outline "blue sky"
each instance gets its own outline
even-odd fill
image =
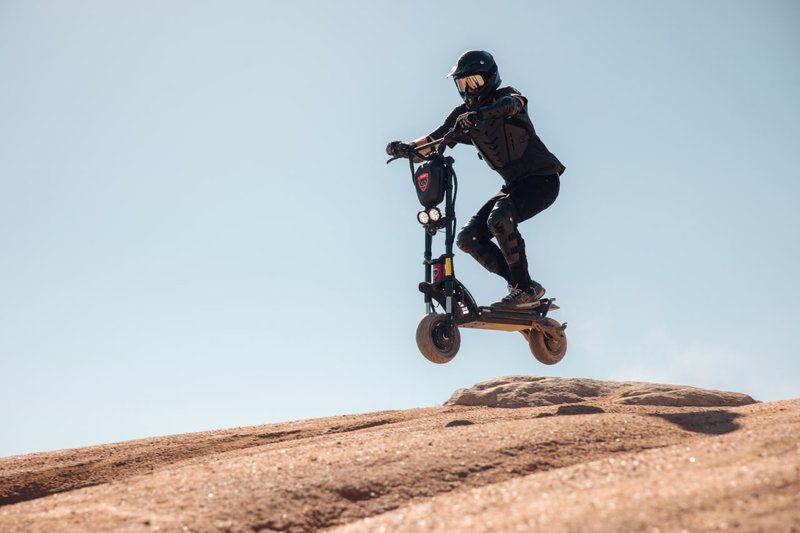
[[[795,2],[680,1],[540,2],[312,2],[72,2],[0,1],[0,423],[0,456],[164,434],[336,414],[439,404],[456,388],[508,373],[665,381],[743,391],[763,400],[800,396],[800,367],[796,346],[800,260],[800,6]],[[421,276],[422,231],[414,218],[417,206],[405,165],[385,166],[385,142],[416,137],[432,130],[460,100],[446,73],[460,53],[475,47],[494,53],[503,79],[529,97],[531,115],[544,142],[567,166],[556,205],[522,226],[534,275],[562,305],[557,317],[569,322],[569,353],[555,368],[536,364],[520,335],[465,330],[460,354],[448,366],[431,365],[417,353],[413,333],[424,308],[416,286]],[[468,146],[453,150],[460,179],[459,218],[464,221],[502,184]],[[461,254],[456,259],[457,274],[483,303],[502,295],[505,285]]]

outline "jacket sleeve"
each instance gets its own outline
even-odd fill
[[[526,101],[524,97],[518,94],[510,94],[500,98],[490,104],[479,109],[479,119],[507,118],[511,117],[523,111]]]
[[[428,135],[429,140],[434,140],[442,137],[446,133],[455,125],[457,117],[466,110],[466,106],[459,106],[452,111],[441,125]],[[463,132],[459,132],[446,144],[451,148],[458,143],[467,144],[471,144],[471,140],[467,134]]]

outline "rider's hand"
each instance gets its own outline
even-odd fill
[[[458,116],[456,120],[456,124],[463,129],[469,129],[475,127],[480,120],[480,115],[478,111],[468,111]]]
[[[393,141],[388,144],[386,148],[386,152],[389,156],[394,157],[400,157],[407,156],[411,147],[411,146],[401,141]]]

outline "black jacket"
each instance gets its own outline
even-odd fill
[[[502,176],[507,183],[530,176],[560,174],[565,170],[564,166],[546,147],[536,133],[527,109],[527,99],[512,87],[504,87],[495,91],[492,102],[479,109],[480,119],[475,127],[456,135],[450,144],[452,148],[456,143],[473,144],[477,149],[482,159]],[[440,138],[455,125],[457,117],[469,110],[465,103],[454,109],[440,126],[429,135],[432,140]]]

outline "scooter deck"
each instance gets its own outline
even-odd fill
[[[541,309],[546,303],[531,309],[500,309],[483,306],[479,307],[475,313],[463,317],[457,320],[458,326],[462,328],[469,328],[508,331],[519,331],[529,329],[541,323],[544,317]],[[554,302],[549,301],[548,311],[560,309]]]

